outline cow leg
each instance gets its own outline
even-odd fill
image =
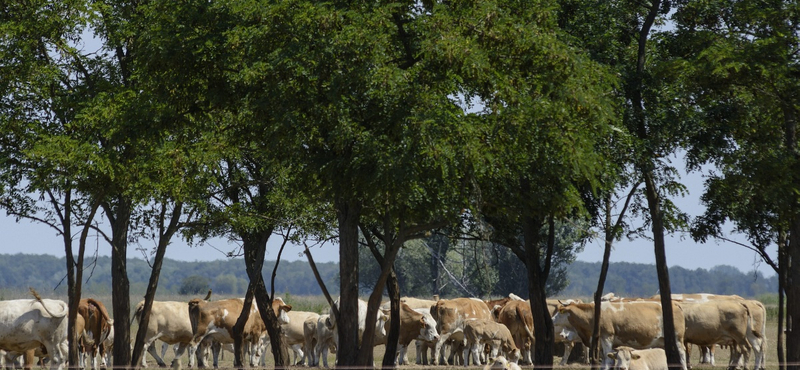
[[[192,343],[188,343],[187,345],[186,343],[188,350],[188,364],[189,368],[193,368],[195,366],[196,362],[197,345],[193,345]]]
[[[154,339],[145,343],[145,349],[157,362],[159,367],[166,367],[166,365],[162,358],[158,355],[156,347],[153,345],[155,342],[155,337]],[[142,366],[147,367],[145,360],[146,356],[142,356]]]
[[[683,348],[685,349],[686,359],[686,364],[688,369],[692,369],[692,367],[690,363],[691,359],[692,348],[692,344],[688,342],[685,342]],[[697,346],[701,349],[701,353],[704,347],[700,346]]]
[[[213,367],[218,370],[219,365],[219,361],[220,353],[222,349],[222,344],[216,341],[212,343],[210,347],[212,352],[213,360]]]
[[[188,343],[179,343],[174,346],[174,357],[171,363],[170,367],[173,369],[178,369],[182,367],[181,360],[182,357],[186,351],[187,347],[189,346]],[[190,355],[190,364],[191,362],[191,353]]]
[[[439,365],[444,359],[443,347],[445,343],[449,340],[449,337],[453,334],[449,333],[445,334],[440,334],[440,338],[438,342],[436,342],[435,351],[434,349],[435,355],[433,359],[433,365]]]
[[[564,341],[564,353],[562,358],[560,362],[560,365],[567,365],[569,357],[570,357],[572,349],[574,348],[574,343],[569,341]]]
[[[683,344],[683,340],[682,339],[678,339],[676,345],[678,349],[681,361],[681,366],[683,370],[688,370],[687,367],[688,358],[686,353],[685,348],[682,344]]]

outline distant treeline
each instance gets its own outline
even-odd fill
[[[205,290],[209,288],[220,294],[244,294],[247,288],[248,280],[243,259],[220,260],[207,262],[185,262],[165,258],[163,264],[159,281],[158,294],[176,294],[190,286]],[[0,254],[0,290],[27,290],[30,286],[45,294],[66,294],[66,280],[62,281],[66,274],[66,264],[64,256],[60,258],[48,255],[29,255],[25,254],[5,255]],[[296,295],[322,295],[321,291],[307,262],[303,261],[280,261],[275,281],[275,292],[279,294],[288,293]],[[87,258],[84,273],[84,295],[111,295],[111,257],[99,257],[95,260]],[[143,295],[150,277],[151,268],[144,259],[129,259],[127,266],[132,295]],[[316,263],[319,272],[331,294],[338,294],[338,263]],[[265,261],[262,273],[268,290],[275,261]]]
[[[753,272],[745,273],[732,266],[719,265],[709,269],[700,268],[691,270],[676,266],[669,268],[670,287],[673,293],[695,293],[734,294],[746,297],[757,297],[763,294],[777,293],[778,284],[777,275],[766,278],[761,272]],[[614,292],[617,296],[638,297],[647,297],[658,293],[658,281],[655,265],[622,262],[610,263],[607,279],[605,283],[604,292]],[[593,263],[577,261],[568,268],[567,273],[570,284],[560,295],[565,296],[591,296],[597,287],[597,282],[601,266],[600,262]]]
[[[207,262],[187,262],[165,259],[160,276],[159,294],[177,294],[188,289],[205,289],[209,287],[219,294],[244,294],[248,283],[243,259],[222,260]],[[720,294],[736,294],[747,297],[753,297],[777,291],[777,276],[766,278],[760,273],[744,273],[732,266],[717,266],[710,269],[689,270],[679,267],[670,268],[670,281],[673,292],[704,292]],[[26,290],[32,286],[44,294],[66,294],[66,282],[62,281],[66,270],[65,259],[47,255],[0,255],[0,300],[3,290]],[[658,293],[658,284],[654,264],[611,263],[604,291],[623,296],[636,297],[648,296]],[[306,261],[281,261],[275,281],[275,292],[281,294],[288,293],[294,295],[318,295],[322,293]],[[568,286],[558,295],[566,297],[589,297],[595,291],[601,263],[590,263],[577,261],[567,268]],[[84,295],[111,295],[110,257],[99,257],[94,264],[94,259],[88,260],[84,276]],[[128,273],[131,286],[131,294],[143,294],[152,269],[145,260],[131,258],[128,262]],[[338,295],[338,263],[329,262],[316,264],[331,294]],[[265,261],[263,273],[268,290],[274,261]],[[527,297],[527,292],[521,291],[515,293]]]

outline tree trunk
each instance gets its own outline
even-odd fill
[[[777,351],[779,366],[780,370],[786,370],[784,347],[785,338],[784,327],[785,312],[784,307],[785,301],[784,301],[786,285],[785,283],[787,268],[786,270],[787,259],[786,255],[787,241],[787,236],[784,231],[779,232],[778,245],[778,280],[779,284],[778,291],[778,320]]]
[[[603,258],[597,286],[594,296],[594,315],[595,319],[593,325],[590,348],[590,357],[593,370],[599,369],[601,361],[598,355],[598,351],[600,335],[601,299],[604,289],[604,285],[606,280],[612,244],[615,236],[613,227],[611,223],[611,201],[610,196],[605,199],[606,206],[605,213],[606,218],[605,223],[605,241]]]
[[[174,235],[179,229],[178,225],[182,211],[182,203],[176,203],[169,223],[164,232],[159,235],[159,239],[149,281],[144,299],[144,302],[134,345],[132,356],[132,368],[138,368],[144,355],[144,342],[146,338],[146,333],[149,322],[149,317],[159,281],[161,268],[167,247]],[[162,216],[160,223],[163,225],[164,220]],[[172,361],[174,367],[175,361],[179,361],[179,358]],[[164,203],[164,207],[168,206]]]
[[[645,187],[648,203],[648,207],[651,218],[657,272],[659,283],[659,291],[661,299],[665,348],[665,350],[670,367],[677,366],[681,363],[674,325],[674,313],[672,309],[671,291],[669,279],[669,274],[666,259],[663,214],[653,175],[651,170],[647,169],[644,171]]]
[[[384,369],[388,369],[395,368],[395,359],[397,351],[399,337],[400,323],[400,289],[395,271],[392,269],[386,283],[391,306],[391,320],[389,329],[384,357],[382,364]]]
[[[129,200],[119,195],[115,210],[108,206],[104,206],[112,231],[111,273],[112,277],[112,302],[114,317],[114,336],[113,359],[115,369],[130,368],[131,362],[130,333],[130,303],[129,280],[127,274],[127,249],[128,231],[131,214],[131,204]]]
[[[800,261],[800,216],[794,216],[789,233],[789,241],[786,256],[787,263],[785,268],[786,274],[785,286],[786,300],[786,368],[789,370],[796,370],[800,369],[800,328],[796,328],[794,324],[800,321],[800,269],[797,262]]]
[[[554,333],[552,321],[546,302],[545,284],[547,277],[543,276],[543,272],[540,266],[540,257],[539,246],[541,237],[539,232],[544,224],[544,219],[540,217],[535,217],[535,212],[524,206],[522,220],[523,241],[525,254],[525,262],[528,272],[529,292],[535,339],[534,367],[551,368],[553,363]],[[526,179],[520,179],[520,188],[523,195],[530,193],[530,182]]]
[[[359,269],[358,258],[358,226],[360,218],[361,206],[359,202],[351,200],[339,200],[336,205],[337,211],[339,236],[340,289],[339,312],[354,313],[358,312],[358,273]],[[357,366],[359,353],[358,322],[357,314],[346,314],[336,318],[339,341],[337,351],[337,366],[347,368]]]
[[[233,328],[234,352],[234,367],[241,370],[244,369],[243,347],[242,349],[243,342],[244,329],[250,313],[254,296],[255,285],[253,280],[250,280],[243,304],[242,310]]]

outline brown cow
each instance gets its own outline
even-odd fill
[[[629,346],[640,349],[664,346],[664,337],[662,319],[662,310],[660,302],[652,301],[635,301],[629,302],[602,302],[601,307],[600,332],[600,341],[604,362],[602,368],[606,369],[612,364],[607,355],[617,346]],[[586,343],[591,336],[594,319],[594,303],[586,304],[570,304],[559,307],[554,319],[554,324],[570,325]],[[685,351],[683,347],[685,328],[685,320],[680,307],[673,303],[674,325],[677,345],[680,353],[682,369],[686,370]]]
[[[533,364],[532,353],[532,348],[535,343],[533,321],[530,304],[526,301],[518,301],[514,300],[507,303],[500,311],[497,315],[498,322],[504,324],[510,331],[515,343],[516,347],[522,351],[522,362],[530,364]]]
[[[82,333],[80,343],[80,364],[81,368],[85,368],[85,358],[87,354],[91,356],[92,369],[98,369],[97,360],[98,350],[101,357],[101,364],[104,369],[106,367],[105,358],[106,349],[103,343],[110,333],[114,320],[111,319],[104,305],[98,300],[91,298],[86,298],[79,301],[78,314],[84,319],[84,330]]]
[[[465,320],[464,331],[464,359],[463,366],[468,366],[471,351],[474,366],[482,364],[481,356],[480,355],[485,345],[491,346],[491,357],[497,357],[499,349],[502,349],[502,354],[510,361],[516,363],[520,357],[520,351],[514,343],[511,333],[507,327],[501,323],[496,322],[492,320],[477,319]]]
[[[433,361],[436,366],[440,363],[440,358],[443,358],[442,347],[445,343],[451,340],[458,344],[463,343],[463,332],[466,320],[473,319],[493,320],[490,310],[483,300],[475,298],[457,298],[452,300],[443,299],[438,301],[435,306],[431,307],[431,314],[437,323],[437,329],[440,335],[440,339],[436,342],[435,355]],[[459,354],[457,350],[453,350],[450,355]]]
[[[400,307],[400,330],[397,349],[398,353],[395,359],[395,364],[407,364],[407,348],[411,341],[416,340],[420,340],[428,342],[435,342],[439,337],[436,327],[436,322],[432,317],[429,312],[423,313],[411,308],[405,303],[401,302]],[[380,343],[376,341],[375,344],[385,344],[388,334]],[[381,309],[386,316],[390,316],[389,310]],[[390,317],[385,325],[390,327],[391,319]]]
[[[207,337],[219,343],[233,343],[233,328],[243,308],[244,299],[231,299],[209,302],[199,299],[189,301],[188,307],[193,336],[192,345],[197,345],[208,342],[203,340]],[[258,362],[256,348],[259,344],[260,339],[266,328],[258,312],[257,305],[253,301],[249,317],[243,330],[243,342],[250,355],[250,365],[255,367]],[[291,310],[291,306],[285,304],[280,297],[273,300],[272,308],[280,325],[290,322],[286,313]],[[214,367],[218,368],[219,346],[212,346]],[[206,366],[200,357],[198,366]]]

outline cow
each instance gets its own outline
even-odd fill
[[[638,350],[625,346],[619,346],[614,351],[607,354],[608,358],[614,361],[614,370],[668,370],[668,365],[666,355],[664,349],[656,348]]]
[[[687,354],[687,366],[689,366],[691,343],[703,347],[711,347],[717,344],[729,344],[735,346],[742,346],[747,345],[747,334],[750,317],[747,307],[740,302],[729,300],[717,300],[701,302],[689,300],[676,301],[682,310],[686,321],[685,341]],[[738,359],[732,356],[728,365],[733,368]]]
[[[358,310],[357,314],[358,324],[358,344],[361,345],[362,337],[366,327],[366,318],[368,305],[366,301],[358,299]],[[381,338],[386,336],[385,325],[388,318],[381,310],[378,310],[377,315],[375,335],[375,339],[381,340]],[[336,324],[336,319],[335,315],[331,315],[325,321],[326,325],[333,333],[334,341],[338,348],[338,330]],[[338,308],[339,306],[339,298],[333,304]]]
[[[503,324],[509,329],[514,340],[515,346],[522,351],[522,357],[521,361],[529,364],[533,364],[532,353],[533,343],[535,343],[533,321],[530,304],[526,301],[512,300],[499,310],[496,317],[497,321]]]
[[[766,310],[763,304],[756,300],[747,300],[737,295],[720,295],[705,293],[697,293],[695,294],[672,294],[671,297],[674,300],[704,302],[715,301],[735,301],[744,305],[749,313],[750,317],[746,333],[747,341],[747,346],[737,345],[731,345],[731,359],[736,358],[737,367],[745,367],[749,358],[749,349],[753,351],[755,355],[754,370],[764,369],[765,365],[767,349],[766,326]],[[714,365],[714,359],[713,346],[705,346],[703,353],[708,353],[709,357],[707,361]],[[660,298],[660,295],[656,295],[650,298]]]
[[[169,301],[153,301],[147,328],[145,333],[144,348],[156,361],[161,368],[167,366],[162,358],[163,352],[160,357],[154,345],[156,340],[160,340],[168,345],[178,345],[172,365],[179,366],[177,363],[188,348],[189,362],[189,367],[194,367],[197,344],[192,344],[193,336],[192,327],[189,315],[189,306],[187,302]],[[141,323],[144,300],[137,304],[133,318],[137,323]],[[146,356],[142,356],[141,365],[147,368]]]
[[[292,348],[294,355],[292,365],[303,364],[308,357],[309,367],[313,361],[313,347],[306,346],[305,330],[304,328],[306,320],[312,320],[316,323],[320,315],[314,312],[298,311],[292,311],[287,313],[289,317],[289,323],[281,325],[282,340],[282,344],[288,348]],[[305,352],[302,350],[305,345]]]
[[[103,303],[98,300],[91,298],[84,298],[79,301],[78,310],[78,314],[83,318],[84,324],[84,329],[81,333],[80,348],[80,364],[81,368],[85,368],[85,356],[90,354],[91,358],[92,368],[96,370],[98,367],[96,358],[100,353],[102,368],[106,367],[105,355],[106,349],[103,343],[110,333],[114,320],[111,319]]]
[[[478,365],[483,364],[480,355],[485,345],[491,346],[491,357],[497,356],[499,349],[512,362],[516,363],[520,357],[520,350],[514,343],[510,330],[504,325],[493,320],[477,319],[467,319],[465,323],[463,331],[464,335],[464,357],[463,366],[468,366],[470,355],[472,353],[473,364]]]
[[[564,354],[560,362],[560,365],[567,365],[570,355],[576,344],[580,343],[583,347],[584,353],[584,364],[588,365],[590,361],[589,350],[589,346],[584,344],[578,334],[573,328],[569,327],[556,325],[554,324],[555,332],[557,333],[555,337],[555,344],[560,342],[564,344]]]
[[[243,308],[244,299],[239,298],[208,302],[200,299],[193,299],[189,301],[188,308],[193,337],[190,345],[197,346],[202,343],[208,343],[203,340],[208,338],[222,344],[227,343],[233,343],[233,328]],[[257,305],[253,302],[248,319],[243,329],[243,343],[250,354],[250,365],[255,367],[258,362],[256,349],[266,329],[258,311]],[[291,305],[287,305],[281,298],[275,298],[272,303],[272,309],[281,325],[290,322],[287,314],[291,309]],[[219,350],[217,346],[212,346],[214,367],[218,367]],[[205,366],[204,361],[200,361],[199,366]]]
[[[67,318],[68,308],[67,303],[60,300],[43,299],[36,293],[32,291],[35,299],[25,299],[0,301],[0,348],[10,351],[24,353],[30,350],[34,350],[43,345],[51,360],[50,369],[62,369],[68,349]]]
[[[329,318],[330,314],[322,314],[318,319],[316,327],[316,345],[314,350],[315,354],[314,355],[316,359],[316,366],[319,366],[320,359],[322,360],[324,367],[328,367],[327,359],[329,350],[335,354],[336,346],[334,339],[334,333],[326,324]]]
[[[401,301],[399,316],[400,320],[397,353],[395,360],[395,364],[407,364],[407,349],[411,341],[416,340],[420,340],[428,342],[435,342],[439,337],[436,327],[436,323],[429,312],[422,313],[423,309],[418,309],[419,311],[412,309],[406,304]],[[387,327],[391,322],[390,311],[382,309],[383,313],[389,318],[386,323]],[[376,345],[381,344],[385,344],[388,337],[379,342],[376,341]]]
[[[463,331],[466,320],[471,319],[493,320],[490,310],[482,300],[473,298],[457,298],[449,300],[445,299],[437,301],[436,305],[432,306],[430,312],[437,324],[437,329],[440,335],[440,339],[436,342],[435,355],[433,361],[436,366],[440,363],[440,358],[443,358],[442,347],[445,343],[452,339],[458,343],[463,343]],[[451,351],[451,355],[458,352]]]
[[[401,297],[400,302],[407,305],[410,308],[428,317],[431,321],[436,322],[430,314],[430,308],[436,304],[437,300],[428,300],[411,297]],[[417,356],[416,361],[417,364],[427,364],[427,352],[430,347],[431,351],[435,346],[434,342],[420,340],[416,340],[415,343]],[[380,306],[384,311],[390,308],[390,302],[385,302]],[[402,357],[402,362],[407,362],[406,357]]]
[[[604,361],[603,368],[607,370],[611,363],[610,358],[605,357],[616,346],[630,346],[634,348],[641,349],[664,346],[664,341],[662,308],[660,302],[654,301],[623,301],[619,302],[601,302],[600,332],[600,343]],[[594,318],[594,303],[561,305],[554,316],[554,324],[571,325],[581,338],[584,343],[588,343],[592,333]],[[685,330],[685,321],[681,308],[672,302],[673,314],[673,323],[682,369],[686,370],[686,357],[683,345]]]
[[[519,365],[513,362],[509,362],[504,356],[498,356],[497,358],[491,359],[483,369],[486,370],[521,370]]]

